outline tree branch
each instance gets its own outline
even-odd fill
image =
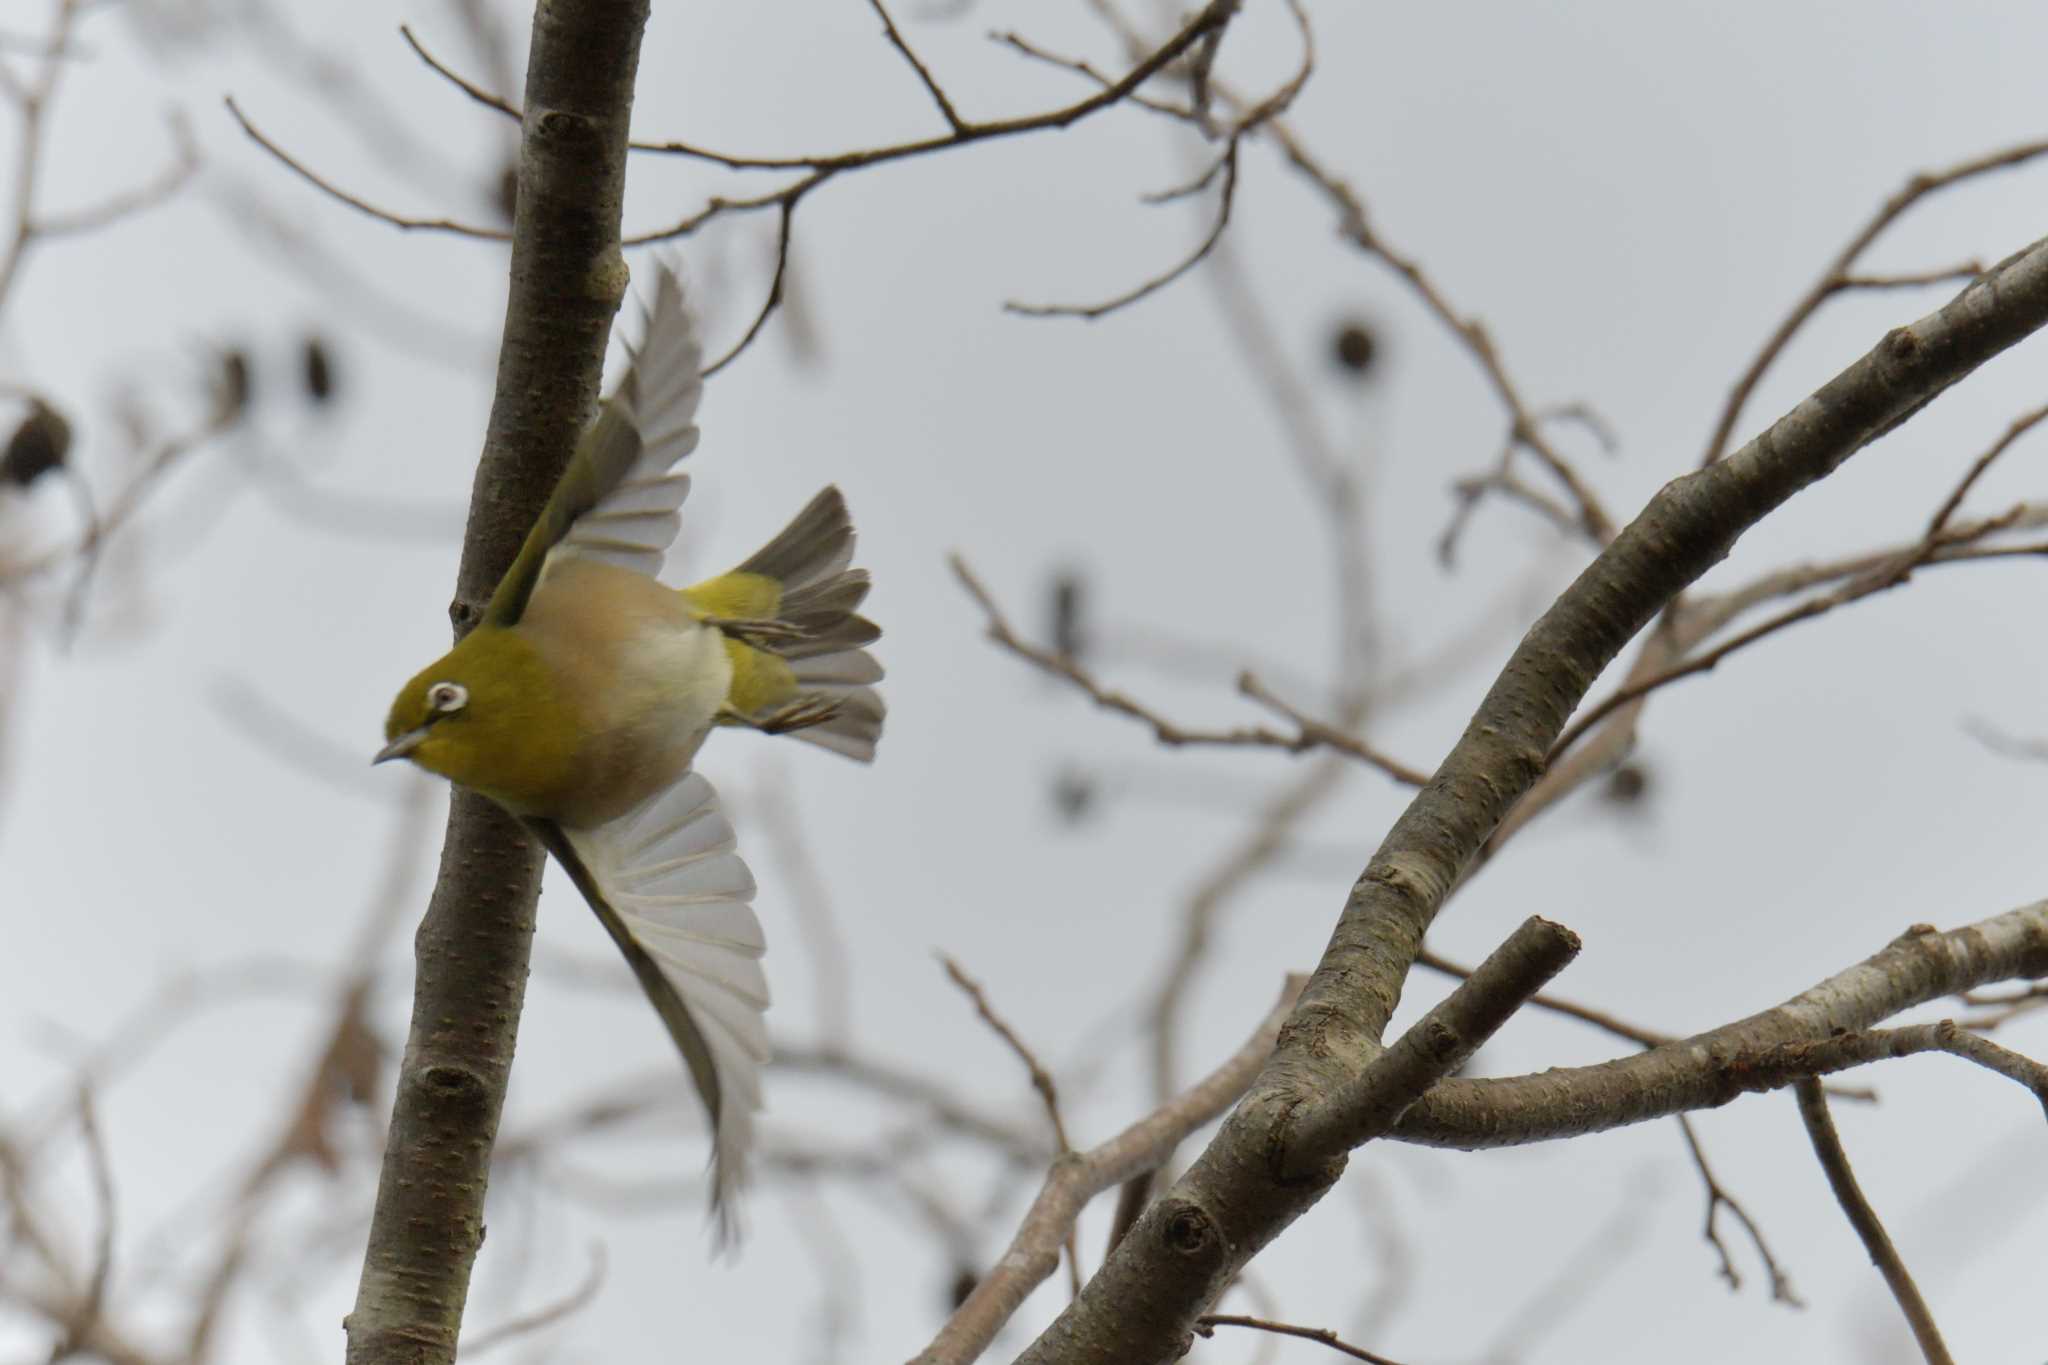
[[[1918,925],[1873,956],[1777,1006],[1732,1023],[1603,1064],[1553,1069],[1536,1075],[1442,1082],[1389,1135],[1401,1140],[1464,1149],[1499,1147],[1571,1137],[1728,1103],[1743,1094],[1782,1088],[1802,1078],[1918,1051],[1948,1051],[1987,1066],[2040,1093],[2041,1067],[2003,1049],[1949,1026],[1865,1032],[1904,1009],[1993,982],[2048,976],[2048,900],[1944,933]]]
[[[1928,1365],[1954,1365],[1926,1303],[1877,1216],[1860,1189],[1828,1109],[1827,1101],[1817,1080],[1800,1081],[1795,1090],[1801,1117],[1833,1192],[1904,1313]]]
[[[1322,1181],[1294,1186],[1276,1179],[1265,1155],[1295,1107],[1341,1089],[1380,1054],[1382,1035],[1432,919],[1506,813],[1542,774],[1546,756],[1591,682],[1674,596],[1723,557],[1747,528],[1910,416],[1978,366],[2048,323],[2048,240],[2017,252],[1928,318],[1890,332],[1876,347],[1742,449],[1664,487],[1529,631],[1455,747],[1386,837],[1356,885],[1271,1065],[1201,1158],[1106,1262],[1095,1283],[1147,1281],[1143,1312],[1086,1291],[1025,1354],[1027,1362],[1171,1360],[1229,1274],[1321,1196]],[[1664,1055],[1661,1049],[1613,1064],[1619,1068]],[[1445,1084],[1418,1109],[1436,1113]],[[1139,1235],[1148,1221],[1164,1235]]]
[[[482,797],[455,791],[438,883],[416,940],[417,975],[412,1019],[356,1305],[346,1322],[349,1365],[444,1365],[454,1359],[472,1264],[482,1239],[485,1190],[525,988],[542,858],[515,821]],[[564,468],[596,399],[609,329],[627,280],[618,245],[628,121],[648,0],[556,0],[535,7],[506,315],[494,405],[476,479],[451,616],[458,636],[472,626]]]
[[[978,1358],[1032,1290],[1054,1272],[1061,1250],[1082,1210],[1095,1195],[1151,1168],[1166,1157],[1186,1135],[1215,1118],[1240,1096],[1270,1055],[1281,1024],[1294,1001],[1301,981],[1290,977],[1279,1001],[1243,1047],[1212,1073],[1176,1098],[1097,1147],[1058,1159],[1010,1245],[913,1365],[964,1365]]]

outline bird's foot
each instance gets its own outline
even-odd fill
[[[702,624],[715,627],[729,637],[756,648],[772,651],[779,645],[787,645],[807,638],[808,633],[801,628],[782,621],[766,618],[729,618],[705,617]]]
[[[748,723],[766,734],[785,734],[829,722],[840,713],[841,705],[839,699],[823,694],[807,694],[798,697],[770,712],[750,718]]]

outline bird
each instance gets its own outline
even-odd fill
[[[732,1241],[767,1060],[765,938],[752,904],[757,889],[716,792],[694,766],[700,746],[717,727],[786,734],[861,762],[872,762],[885,717],[879,664],[867,649],[881,631],[858,611],[871,586],[868,573],[851,566],[856,536],[841,492],[828,485],[774,538],[728,573],[679,589],[658,580],[691,480],[674,467],[697,448],[702,349],[678,270],[658,264],[638,350],[577,449],[475,628],[398,690],[374,764],[401,758],[488,797],[520,820],[563,867],[624,956],[682,1056],[710,1120],[713,1212],[722,1242]]]

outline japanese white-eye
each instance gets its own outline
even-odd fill
[[[640,350],[578,449],[475,630],[402,687],[390,709],[378,762],[401,757],[487,796],[523,820],[564,866],[625,956],[684,1057],[713,1123],[714,1205],[729,1233],[766,1061],[764,939],[750,902],[756,889],[714,792],[690,765],[711,728],[725,724],[793,735],[862,761],[872,760],[885,710],[873,686],[883,672],[865,648],[880,631],[856,612],[870,586],[865,570],[850,569],[854,532],[838,489],[827,487],[774,539],[730,573],[678,590],[657,580],[690,479],[671,468],[697,446],[701,351],[676,273],[660,268]]]

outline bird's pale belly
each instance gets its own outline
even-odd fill
[[[679,593],[644,575],[598,563],[574,560],[550,566],[518,628],[546,642],[545,657],[562,662],[560,686],[578,713],[583,740],[574,759],[575,774],[566,787],[579,795],[549,814],[567,827],[589,827],[617,817],[676,780],[689,766],[730,688],[731,664],[720,631],[702,624]]]

